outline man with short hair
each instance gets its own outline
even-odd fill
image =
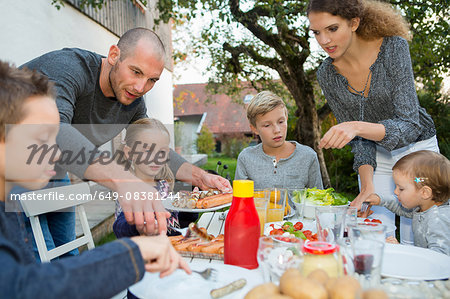
[[[135,225],[140,232],[152,234],[157,230],[161,233],[166,231],[166,217],[170,216],[159,201],[151,199],[149,194],[157,193],[155,189],[115,163],[98,163],[100,155],[97,148],[117,135],[129,124],[139,119],[147,117],[145,104],[142,96],[150,90],[159,79],[164,67],[164,45],[154,31],[144,28],[135,28],[126,32],[120,39],[117,45],[111,46],[107,57],[85,50],[74,48],[49,52],[21,66],[39,71],[55,83],[57,94],[56,101],[61,120],[61,127],[57,142],[64,156],[64,152],[77,154],[79,159],[69,165],[58,165],[56,179],[63,180],[68,170],[83,179],[92,180],[115,191],[128,222]],[[224,191],[231,190],[230,182],[219,176],[212,175],[189,163],[173,151],[170,151],[170,167],[177,179],[188,182],[201,188],[217,188]],[[46,235],[47,246],[51,248],[75,239],[75,213],[56,213],[47,216],[49,230]],[[62,185],[57,180],[51,187]],[[136,194],[143,200],[126,200],[135,199]]]

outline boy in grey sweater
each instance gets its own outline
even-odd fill
[[[250,127],[253,132],[261,138],[262,143],[245,149],[239,155],[235,175],[235,179],[246,179],[253,180],[255,189],[274,188],[272,187],[291,189],[311,188],[315,187],[319,188],[323,188],[320,170],[317,155],[314,150],[307,146],[302,145],[294,141],[286,141],[287,125],[288,116],[286,105],[280,97],[268,91],[263,91],[255,96],[250,103],[247,109],[247,117],[250,123]]]

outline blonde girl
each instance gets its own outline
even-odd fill
[[[165,199],[173,189],[175,179],[173,174],[168,165],[170,134],[166,127],[157,119],[144,118],[136,121],[127,128],[126,135],[122,145],[116,153],[117,162],[125,167],[129,167],[131,172],[137,177],[143,181],[153,186],[159,192],[155,196],[155,200],[160,199]],[[120,207],[116,201],[116,220],[113,226],[113,229],[117,237],[127,237],[134,236],[139,234],[134,225],[128,224]],[[178,216],[178,212],[172,212],[171,216],[168,220],[168,225],[172,226],[179,227]],[[175,233],[172,229],[168,229],[168,235]]]

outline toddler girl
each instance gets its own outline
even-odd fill
[[[367,201],[372,205],[382,205],[398,215],[412,218],[412,228],[414,236],[414,245],[434,250],[445,254],[450,255],[450,208],[449,204],[450,190],[450,163],[448,159],[439,153],[425,150],[421,150],[407,155],[400,159],[393,167],[393,178],[396,187],[394,192],[399,201],[386,198],[380,198],[377,194],[372,194]],[[391,238],[391,242],[398,243],[395,238]]]

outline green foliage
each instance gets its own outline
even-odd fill
[[[386,1],[391,3],[401,10],[408,21],[411,25],[411,30],[413,34],[413,39],[410,45],[411,58],[416,81],[423,83],[426,89],[430,90],[434,93],[439,93],[444,75],[449,75],[450,65],[450,55],[449,38],[450,32],[449,13],[449,0],[440,0],[428,1],[428,0],[414,1],[390,0],[392,1]]]
[[[114,233],[115,232],[112,232],[106,235],[94,245],[97,246],[95,247],[100,246],[109,243],[116,240],[117,239]]]
[[[448,95],[443,96],[437,99],[433,93],[425,91],[420,91],[418,95],[421,106],[425,108],[432,117],[436,128],[438,141],[440,150],[443,155],[450,159],[450,99]]]
[[[347,146],[342,149],[334,149],[324,150],[325,160],[327,164],[327,168],[330,176],[331,186],[338,192],[348,193],[353,194],[359,194],[357,174],[353,170],[353,155],[350,146]]]
[[[200,153],[207,154],[208,156],[211,155],[215,148],[215,141],[213,135],[209,129],[205,126],[203,126],[199,135],[196,142],[197,147],[197,151]]]
[[[231,179],[231,181],[234,180],[236,166],[237,162],[237,158],[231,158],[227,156],[223,155],[217,155],[219,156],[208,157],[208,162],[200,168],[207,170],[212,170],[216,171],[217,167],[217,162],[221,160],[221,165],[218,170],[219,175],[221,175],[225,178],[228,173],[230,175]],[[227,169],[223,169],[223,165],[227,165]]]
[[[244,148],[248,147],[252,139],[251,137],[247,137],[242,134],[236,134],[232,135],[228,135],[223,139],[222,144],[223,150],[222,150],[225,155],[232,158],[237,158],[239,154]]]

